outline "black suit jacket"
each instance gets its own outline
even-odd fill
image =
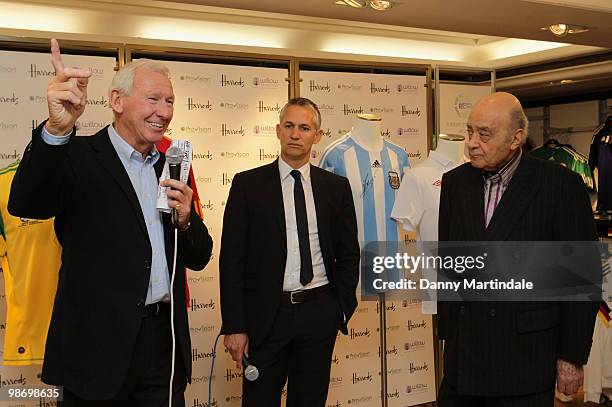
[[[144,219],[137,196],[126,172],[111,142],[106,128],[91,137],[72,137],[67,145],[59,146],[47,145],[41,138],[43,124],[33,131],[32,141],[27,147],[12,185],[8,211],[15,216],[43,219],[56,216],[56,233],[63,249],[57,292],[47,340],[42,380],[46,383],[65,386],[84,399],[110,399],[117,393],[125,380],[141,323],[150,278],[152,251]],[[179,233],[177,271],[174,288],[175,328],[179,355],[183,356],[188,378],[191,374],[191,351],[186,304],[186,283],[183,267],[201,270],[211,258],[212,240],[200,218],[192,209],[191,226],[187,231]],[[170,272],[172,267],[174,235],[168,215],[163,215],[166,255]],[[154,166],[159,177],[165,160],[163,154]]]
[[[220,260],[220,287],[221,288],[222,334],[248,333],[251,346],[256,347],[263,342],[273,322],[281,300],[287,252],[286,229],[281,182],[277,160],[270,164],[237,174],[233,179],[224,215]],[[348,322],[357,305],[356,290],[358,281],[359,253],[356,217],[350,186],[347,179],[311,165],[311,181],[315,205],[320,245],[328,279],[339,303],[338,312],[343,312]],[[339,328],[346,334],[346,323]]]
[[[562,303],[536,302],[456,303],[439,303],[439,331],[441,339],[445,339],[445,376],[459,393],[489,396],[518,395],[550,390],[555,382],[557,357],[581,365],[588,361],[597,306],[593,303],[566,302]],[[484,226],[484,182],[480,171],[467,163],[443,175],[440,205],[439,241],[587,241],[598,240],[589,199],[584,186],[578,175],[557,164],[533,158],[524,154],[486,230]]]

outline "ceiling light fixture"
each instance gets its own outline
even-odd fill
[[[387,0],[338,0],[334,3],[340,5],[345,5],[360,9],[365,8],[369,6],[373,9],[379,11],[386,11],[392,7],[392,2]]]
[[[553,34],[558,37],[563,37],[569,34],[576,34],[585,32],[590,30],[587,27],[567,24],[563,23],[554,24],[546,27],[541,27],[541,30],[548,30]]]

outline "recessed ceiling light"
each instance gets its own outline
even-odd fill
[[[388,0],[336,0],[334,4],[349,6],[362,9],[367,7],[369,5],[373,9],[379,11],[386,11],[392,7],[392,2]]]
[[[573,80],[569,79],[563,79],[565,80],[561,80],[560,83],[563,84],[569,84],[574,82]]]
[[[541,30],[548,30],[553,34],[558,37],[563,37],[569,34],[573,34],[582,33],[590,30],[588,28],[583,26],[571,25],[563,23],[554,24],[546,27],[541,27]]]
[[[370,0],[370,6],[374,9],[378,11],[385,11],[391,8],[393,4],[389,1],[383,0]]]
[[[363,8],[367,6],[368,2],[367,0],[343,0],[345,4],[355,8]]]

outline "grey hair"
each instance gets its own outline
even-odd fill
[[[509,130],[512,132],[509,134],[513,134],[517,130],[522,129],[524,134],[522,142],[523,144],[526,142],[529,132],[529,120],[521,106],[519,105],[513,108],[512,109],[509,114]]]
[[[136,71],[140,69],[147,69],[164,75],[170,80],[170,71],[164,64],[158,61],[147,59],[140,59],[128,63],[121,68],[114,76],[109,89],[109,95],[113,90],[117,90],[121,95],[128,96],[131,94]]]
[[[282,122],[283,118],[286,113],[287,109],[291,106],[299,106],[304,107],[311,110],[313,114],[316,130],[320,129],[321,125],[321,115],[319,110],[316,104],[309,99],[300,97],[296,98],[290,99],[280,111],[279,114],[279,122],[283,123]]]

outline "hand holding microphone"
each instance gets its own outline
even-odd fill
[[[170,188],[166,192],[168,199],[168,205],[172,210],[172,221],[175,226],[182,230],[186,229],[189,223],[191,211],[191,205],[193,196],[193,192],[191,188],[183,182],[179,181],[181,164],[183,159],[183,151],[175,146],[171,146],[166,153],[166,159],[168,163],[170,175],[169,179],[162,181],[161,185]]]

